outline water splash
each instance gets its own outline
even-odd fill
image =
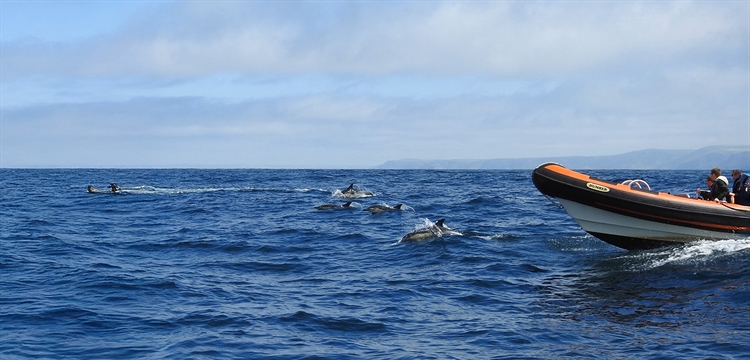
[[[647,270],[659,268],[667,266],[690,266],[706,264],[721,258],[741,255],[745,253],[750,253],[750,239],[737,239],[733,240],[719,240],[717,241],[705,240],[693,242],[680,246],[662,248],[649,251],[638,252],[623,256],[621,258],[632,260],[639,265],[637,270]]]
[[[331,193],[333,197],[339,198],[354,199],[366,198],[375,196],[375,194],[364,189],[360,189],[361,191],[356,192],[352,194],[345,194],[341,192],[343,191],[336,189],[338,190],[335,190]]]

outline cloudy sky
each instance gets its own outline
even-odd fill
[[[750,146],[750,1],[657,1],[635,2],[613,1],[360,1],[1,1],[0,167],[123,167],[368,168],[396,159],[477,159],[616,154],[641,149],[695,149],[716,144]]]

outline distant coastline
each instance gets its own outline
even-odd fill
[[[476,169],[532,169],[542,163],[549,162],[556,162],[573,169],[616,169],[667,170],[691,170],[710,169],[716,167],[728,170],[733,169],[741,169],[745,171],[750,171],[750,146],[711,146],[693,150],[671,150],[649,149],[630,152],[616,155],[598,156],[582,156],[522,158],[514,159],[503,158],[480,160],[463,159],[443,160],[430,160],[410,159],[394,160],[388,161],[376,167],[378,169],[461,169],[467,170]]]

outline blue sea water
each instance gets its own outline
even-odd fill
[[[629,359],[750,358],[750,239],[692,244],[647,251],[623,251],[585,234],[574,221],[533,187],[530,171],[341,170],[1,169],[0,180],[0,358],[109,358],[350,358],[354,359],[437,358],[477,359],[625,358]],[[703,172],[625,171],[592,171],[592,176],[615,181],[643,178],[657,190],[693,193],[702,183]],[[413,243],[397,242],[406,233],[440,219],[462,234]],[[315,206],[326,203],[341,204],[348,200],[334,196],[351,183],[375,193],[373,197],[355,199],[352,210],[318,211]],[[361,209],[371,205],[404,203],[402,211],[373,215]],[[122,186],[122,194],[89,194],[87,184],[104,189],[112,181]]]

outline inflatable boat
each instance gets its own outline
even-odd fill
[[[629,250],[648,249],[700,240],[750,239],[750,206],[727,203],[721,203],[661,192],[654,191],[642,180],[629,180],[622,183],[615,183],[602,180],[568,169],[556,163],[545,163],[533,170],[532,180],[537,189],[543,194],[557,201],[578,224],[588,233],[612,245]]]

